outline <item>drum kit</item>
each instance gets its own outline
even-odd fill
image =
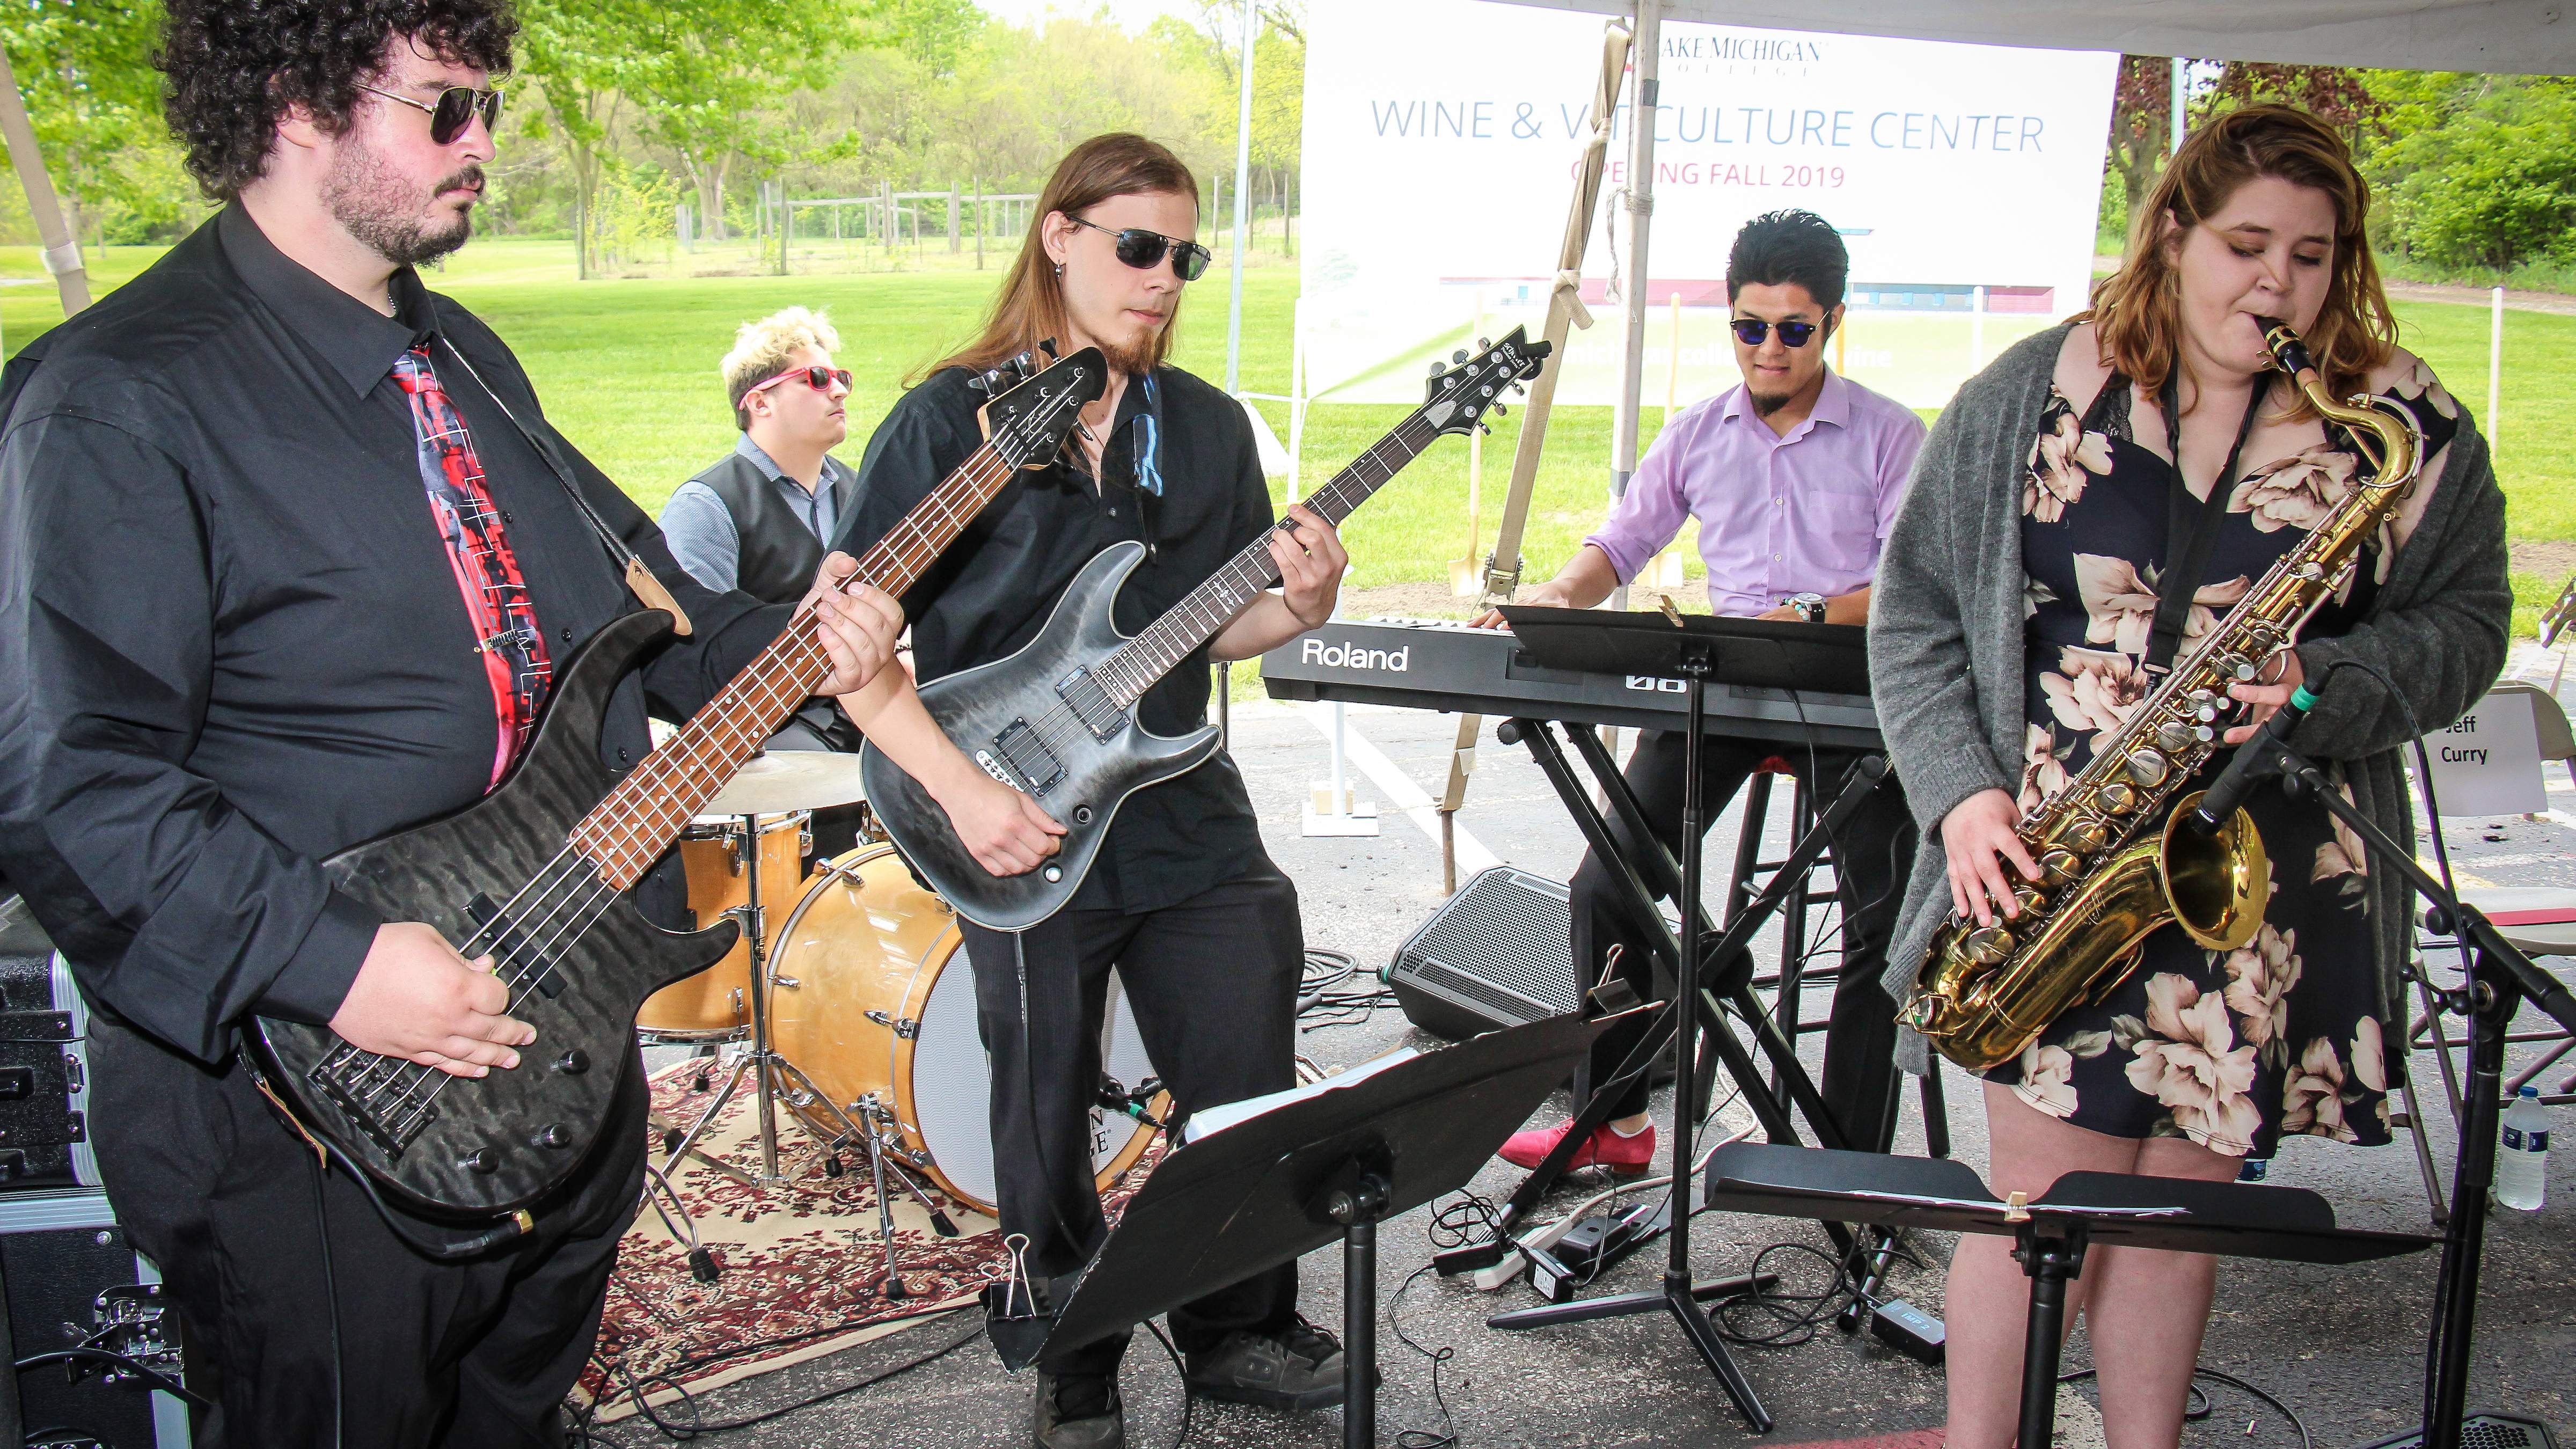
[[[989,1123],[989,1074],[977,1022],[974,976],[953,910],[917,879],[866,814],[857,755],[777,749],[747,763],[685,833],[680,847],[695,925],[729,914],[744,928],[735,950],[710,968],[653,994],[638,1013],[638,1035],[646,1046],[687,1046],[715,1054],[696,1079],[700,1091],[725,1082],[690,1125],[655,1115],[666,1170],[684,1155],[751,1188],[787,1187],[797,1181],[780,1170],[779,1107],[824,1150],[823,1172],[837,1178],[846,1152],[864,1153],[875,1187],[891,1298],[908,1291],[894,1268],[889,1184],[918,1198],[943,1236],[956,1231],[928,1189],[979,1213],[994,1212],[996,1183]],[[1101,1045],[1104,1102],[1141,1104],[1125,1112],[1095,1104],[1091,1139],[1097,1185],[1104,1189],[1143,1156],[1169,1099],[1156,1093],[1135,1016],[1113,974]],[[748,1168],[709,1151],[704,1136],[747,1085],[755,1103],[758,1162]],[[858,848],[808,865],[813,812],[855,804],[862,808]]]

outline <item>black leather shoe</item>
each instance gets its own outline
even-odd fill
[[[1298,1318],[1272,1334],[1237,1330],[1209,1352],[1187,1354],[1186,1382],[1191,1391],[1212,1399],[1290,1410],[1313,1410],[1343,1403],[1344,1356],[1339,1342],[1329,1333]]]
[[[1038,1449],[1125,1449],[1123,1408],[1113,1380],[1107,1376],[1073,1375],[1060,1376],[1040,1371],[1037,1375],[1033,1419],[1033,1440]]]

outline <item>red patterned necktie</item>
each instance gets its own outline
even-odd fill
[[[473,627],[494,701],[497,741],[490,785],[497,785],[527,743],[551,681],[551,666],[536,612],[464,422],[432,370],[425,342],[396,359],[394,377],[411,402],[423,485]]]

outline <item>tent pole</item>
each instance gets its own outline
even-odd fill
[[[1617,101],[1630,51],[1631,32],[1615,19],[1605,25],[1601,63],[1590,115],[1590,129],[1581,156],[1542,334],[1552,350],[1530,387],[1493,550],[1488,556],[1477,611],[1512,600],[1521,573],[1520,545],[1567,337],[1573,326],[1590,326],[1591,317],[1581,300],[1581,270],[1592,228]],[[1460,715],[1447,778],[1436,808],[1443,819],[1444,880],[1455,884],[1453,814],[1461,807],[1481,730],[1481,715]]]
[[[54,276],[66,319],[89,305],[91,296],[77,239],[71,235],[41,157],[15,77],[5,53],[0,53],[0,139],[4,139],[26,194],[40,240],[40,258],[46,270]]]
[[[1243,0],[1237,161],[1234,198],[1231,291],[1228,330],[1226,390],[1230,396],[1238,392],[1246,248],[1246,204],[1253,105],[1253,67],[1257,12],[1254,0]]]

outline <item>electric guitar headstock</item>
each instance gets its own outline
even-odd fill
[[[1078,425],[1081,409],[1104,395],[1107,379],[1106,359],[1097,347],[1084,349],[1039,368],[1037,352],[1027,352],[970,380],[969,386],[988,395],[977,416],[990,446],[1014,469],[1040,469],[1056,456]],[[1040,346],[1052,356],[1052,341]]]
[[[1519,395],[1522,384],[1538,375],[1551,349],[1549,343],[1528,341],[1525,328],[1517,327],[1499,342],[1478,341],[1481,351],[1472,357],[1461,348],[1446,365],[1436,360],[1432,363],[1424,414],[1441,434],[1463,434],[1480,427],[1489,432],[1486,416],[1504,416],[1506,395]]]

